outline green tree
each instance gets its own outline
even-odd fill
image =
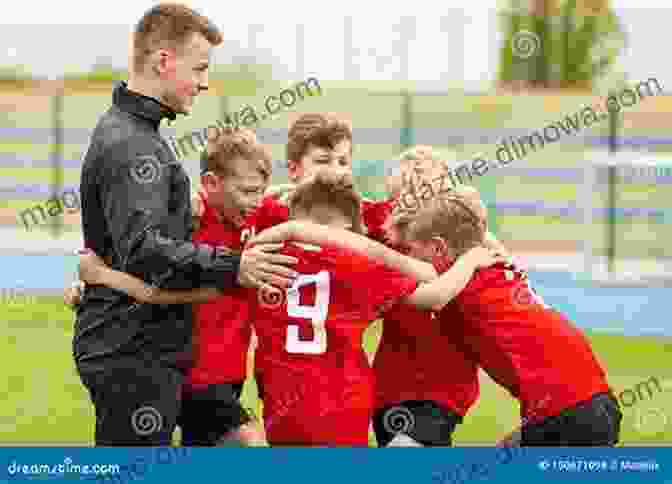
[[[594,83],[614,70],[618,56],[626,46],[626,36],[608,0],[535,0],[531,1],[510,0],[508,10],[502,14],[505,40],[500,52],[499,83],[505,86],[533,87],[592,88]]]

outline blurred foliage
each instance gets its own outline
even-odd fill
[[[505,40],[500,52],[500,64],[498,78],[500,84],[527,87],[578,89],[592,89],[595,83],[614,72],[618,57],[626,46],[626,35],[608,0],[510,0],[509,9],[501,14],[505,33]],[[524,30],[533,33],[526,39],[533,44],[534,54],[529,56],[519,56],[514,50],[514,42]]]
[[[0,66],[0,85],[4,88],[24,88],[33,83],[34,79],[30,72],[23,66],[16,65],[18,66]]]

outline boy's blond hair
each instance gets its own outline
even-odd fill
[[[437,237],[444,240],[457,256],[461,255],[470,249],[484,244],[487,226],[485,217],[477,202],[472,196],[456,191],[444,193],[425,201],[415,210],[402,210],[394,215],[392,221],[405,240],[412,240],[427,241]]]

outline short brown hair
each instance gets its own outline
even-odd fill
[[[298,212],[303,211],[308,212],[316,205],[325,205],[339,210],[352,220],[352,231],[360,234],[364,232],[361,216],[361,197],[355,192],[352,176],[349,174],[336,172],[329,168],[325,167],[319,169],[310,177],[298,185],[290,196],[288,204],[290,218],[295,218]]]
[[[467,251],[484,243],[486,231],[486,220],[472,197],[454,191],[447,194],[443,194],[423,202],[418,210],[403,210],[393,216],[393,223],[403,235],[404,239],[426,241],[430,240],[435,237],[441,237],[459,256]]]
[[[286,148],[287,160],[298,161],[305,155],[310,145],[312,145],[326,149],[334,149],[335,145],[344,140],[348,140],[352,143],[352,131],[350,126],[347,122],[332,115],[316,113],[309,113],[301,116],[293,123],[289,130]]]
[[[176,3],[161,3],[148,10],[142,17],[135,27],[133,35],[133,67],[136,72],[141,71],[149,55],[158,48],[167,48],[180,49],[193,33],[200,33],[213,45],[220,45],[223,39],[221,32],[207,17],[184,5]]]
[[[241,158],[254,164],[258,172],[262,174],[266,183],[270,181],[272,170],[272,158],[269,150],[259,143],[254,132],[248,129],[227,129],[219,131],[212,131],[208,133],[208,144],[202,154],[201,165],[202,174],[210,171],[222,176],[230,176],[232,172],[231,163],[235,160]]]

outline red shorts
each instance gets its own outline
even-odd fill
[[[341,376],[337,385],[323,385],[314,378],[302,378],[296,379],[274,378],[262,371],[260,390],[264,405],[264,423],[268,442],[272,445],[337,446],[368,446],[368,431],[373,412],[374,397],[372,383],[369,378],[345,382]]]

